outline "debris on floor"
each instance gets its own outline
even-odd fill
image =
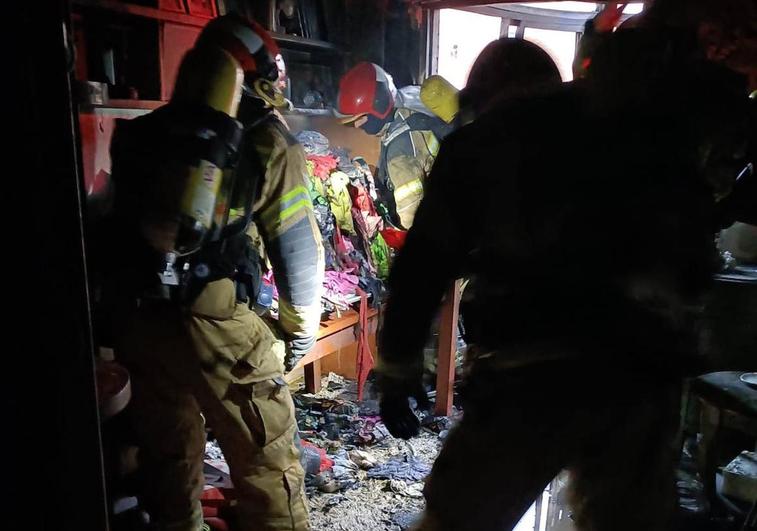
[[[424,508],[423,483],[441,447],[444,437],[454,423],[450,418],[421,414],[422,430],[419,436],[409,441],[393,438],[380,420],[377,397],[369,381],[366,386],[364,401],[357,403],[357,383],[330,372],[322,381],[321,392],[309,394],[301,390],[293,394],[302,446],[302,464],[306,471],[306,490],[310,503],[311,524],[313,531],[352,531],[360,529],[379,531],[405,531],[420,517]],[[216,464],[224,458],[217,444],[211,440],[206,446],[206,461]]]
[[[409,441],[393,438],[380,420],[377,397],[370,381],[366,384],[364,400],[358,403],[356,383],[331,373],[323,379],[321,391],[315,394],[308,394],[301,389],[293,394],[301,440],[303,467],[306,471],[306,491],[310,505],[310,522],[312,531],[403,531],[410,530],[422,516],[425,505],[423,494],[424,483],[447,435],[460,417],[458,409],[449,417],[420,413],[421,433]],[[702,482],[697,473],[696,460],[696,440],[692,438],[686,442],[677,474],[677,481],[682,529],[704,529],[709,510]],[[565,496],[568,474],[563,471],[547,488],[538,501],[525,514],[513,531],[548,530],[575,531]],[[205,447],[206,481],[222,489],[226,486],[228,470],[217,442],[209,441]]]
[[[358,404],[356,383],[331,373],[323,379],[321,391],[317,394],[295,393],[294,398],[298,423],[303,443],[321,448],[334,465],[316,474],[307,474],[306,489],[311,505],[311,523],[313,530],[345,530],[367,529],[399,531],[406,529],[422,514],[424,503],[422,491],[423,481],[428,474],[442,444],[439,433],[450,428],[452,423],[444,417],[423,417],[424,429],[419,437],[409,441],[394,439],[380,420],[377,400],[370,383],[366,385],[364,400]]]
[[[368,470],[375,467],[378,463],[377,459],[370,453],[366,451],[358,450],[354,450],[349,453],[350,459],[359,466],[362,470]]]
[[[430,465],[412,456],[402,456],[393,458],[369,471],[367,475],[369,478],[378,479],[401,480],[412,482],[418,482],[423,480],[427,476],[431,469]]]

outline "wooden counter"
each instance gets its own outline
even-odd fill
[[[460,296],[460,281],[456,281],[450,287],[441,307],[439,337],[435,410],[436,415],[450,415],[452,410],[455,372],[455,356],[457,349],[457,333],[458,311]],[[315,347],[297,363],[293,371],[303,368],[304,372],[306,390],[311,393],[319,392],[321,384],[321,359],[342,349],[356,344],[359,333],[359,313],[353,310],[347,310],[339,317],[333,316],[328,320],[322,321]],[[376,334],[378,326],[378,310],[368,309],[368,333],[371,337]],[[374,359],[379,354],[374,351]]]
[[[340,317],[333,316],[328,320],[322,321],[318,332],[316,344],[312,350],[298,362],[293,371],[300,368],[304,369],[306,391],[313,393],[320,389],[321,379],[321,359],[344,348],[356,343],[359,335],[359,315],[357,311],[348,310],[343,312]],[[378,327],[378,311],[374,309],[368,309],[368,335],[375,335]]]

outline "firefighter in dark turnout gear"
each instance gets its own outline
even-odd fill
[[[479,54],[471,68],[465,88],[460,93],[460,112],[458,116],[458,125],[463,125],[468,123],[503,99],[510,98],[520,95],[531,94],[543,89],[547,89],[561,82],[560,74],[557,66],[547,52],[534,43],[521,39],[503,37],[488,44]]]
[[[544,95],[510,101],[449,136],[443,144],[414,223],[389,279],[390,296],[380,341],[379,379],[382,417],[392,435],[407,438],[417,433],[419,423],[408,404],[408,396],[425,401],[421,380],[423,344],[443,293],[454,278],[471,277],[464,310],[468,336],[462,420],[449,436],[425,486],[426,512],[419,530],[511,530],[543,489],[564,467],[571,472],[571,499],[576,527],[586,531],[667,531],[675,502],[672,440],[677,430],[681,379],[697,349],[695,327],[702,299],[718,266],[713,239],[724,216],[720,209],[741,169],[753,158],[754,129],[749,120],[751,109],[742,77],[703,58],[695,38],[689,33],[652,28],[615,32],[595,54],[587,78]],[[485,467],[471,466],[470,458],[484,450],[494,458]],[[491,164],[491,153],[504,163]]]
[[[293,403],[283,376],[285,355],[297,359],[313,346],[319,320],[323,262],[321,242],[307,190],[304,154],[272,107],[282,100],[275,87],[277,79],[275,43],[261,27],[232,14],[210,21],[185,59],[171,103],[143,117],[119,124],[111,146],[115,197],[113,241],[119,253],[104,289],[113,312],[112,333],[116,357],[130,369],[134,394],[130,408],[139,441],[143,477],[141,498],[158,530],[200,531],[203,524],[199,498],[204,486],[205,419],[221,444],[237,494],[238,525],[241,530],[302,530],[310,528]],[[172,142],[172,134],[184,134],[205,106],[194,107],[191,114],[177,95],[182,91],[203,91],[208,100],[228,97],[221,85],[200,86],[214,76],[205,60],[192,76],[191,57],[208,53],[232,59],[229,73],[243,83],[244,96],[229,94],[239,102],[237,118],[243,127],[232,170],[233,181],[222,181],[211,216],[223,218],[223,225],[211,225],[199,248],[165,263],[165,251],[180,248],[179,209],[200,223],[201,200],[209,198],[212,174],[206,172],[191,211],[180,201],[187,181],[163,179],[186,159],[195,162],[200,153],[187,152],[183,136]],[[280,297],[278,324],[272,329],[253,311],[259,279],[260,259],[246,234],[254,228],[262,236],[266,252],[274,268]],[[202,141],[220,136],[212,127],[200,128]],[[185,86],[189,78],[200,85]]]

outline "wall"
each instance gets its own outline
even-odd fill
[[[343,348],[328,356],[321,359],[321,371],[323,376],[327,376],[329,372],[333,372],[346,378],[357,379],[357,352],[358,344],[356,343],[348,347]],[[374,333],[369,336],[369,345],[375,362],[377,359],[376,337]]]
[[[81,154],[86,194],[89,195],[103,191],[110,171],[110,162],[109,147],[116,119],[123,118],[128,119],[147,113],[149,109],[130,109],[97,108],[80,112]],[[305,129],[311,129],[319,131],[330,139],[331,145],[350,149],[353,156],[363,156],[369,164],[376,165],[380,147],[377,137],[367,135],[361,130],[341,125],[333,116],[309,116],[290,114],[285,117],[293,134]]]
[[[348,127],[340,124],[337,119],[331,116],[310,116],[289,114],[284,117],[293,133],[308,129],[319,131],[328,138],[332,147],[344,147],[350,149],[352,156],[363,156],[369,164],[376,165],[378,160],[380,145],[378,138],[353,127]]]

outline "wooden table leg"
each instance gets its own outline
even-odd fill
[[[321,387],[321,359],[319,358],[310,363],[306,364],[304,367],[305,388],[308,393],[317,393]]]
[[[455,373],[455,357],[457,349],[457,339],[458,309],[460,298],[460,281],[458,280],[453,283],[448,292],[442,307],[440,317],[437,368],[435,414],[449,416],[452,411]]]

